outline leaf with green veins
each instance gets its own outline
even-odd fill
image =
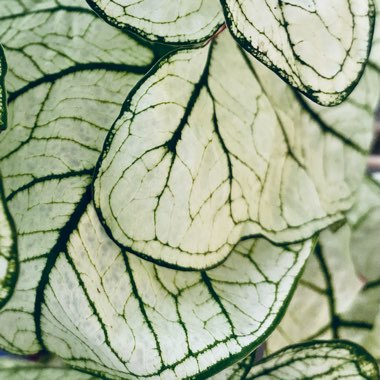
[[[226,32],[206,47],[172,53],[160,62],[129,95],[118,119],[109,134],[100,160],[94,185],[95,203],[102,221],[115,241],[129,251],[160,264],[182,268],[205,269],[221,263],[242,238],[261,235],[277,243],[287,243],[305,239],[342,217],[342,213],[352,206],[355,192],[364,174],[367,152],[371,141],[374,112],[379,97],[380,75],[374,68],[369,67],[360,85],[347,101],[339,107],[327,108],[312,104],[293,91],[282,81],[238,47]]]
[[[12,298],[0,312],[0,346],[9,351],[22,354],[34,353],[40,350],[41,346],[37,338],[34,312],[36,300],[40,299],[39,284],[51,257],[65,245],[71,230],[75,227],[82,200],[90,191],[91,178],[108,129],[118,114],[125,96],[152,64],[153,56],[151,51],[140,45],[125,34],[109,26],[96,16],[81,0],[35,1],[4,0],[0,9],[0,35],[10,66],[7,78],[7,87],[9,91],[9,128],[0,135],[0,166],[4,181],[5,194],[17,227],[20,265],[19,280]]]
[[[5,78],[7,71],[7,65],[6,60],[2,46],[0,44],[0,131],[5,129],[7,125],[7,114],[6,99]]]
[[[129,0],[87,0],[90,6],[107,22],[119,28],[133,32],[151,41],[172,44],[193,44],[202,42],[212,37],[223,24],[224,22],[222,9],[218,0],[143,0],[139,1]]]
[[[240,244],[226,261],[215,269],[205,272],[185,272],[161,267],[122,251],[110,239],[100,223],[93,206],[89,205],[83,213],[76,229],[71,235],[68,244],[50,261],[45,271],[40,320],[41,337],[45,347],[65,360],[69,365],[113,379],[125,378],[132,379],[183,379],[195,376],[208,376],[220,370],[254,350],[276,326],[285,309],[296,280],[311,249],[311,242],[286,248],[274,246],[264,239],[251,239]]]
[[[325,231],[321,234],[319,247],[309,260],[302,278],[283,321],[269,340],[268,346],[270,352],[289,344],[316,338],[342,338],[352,340],[362,345],[380,361],[380,342],[378,336],[380,316],[380,267],[378,259],[378,249],[380,245],[380,237],[378,231],[380,219],[380,185],[372,180],[367,178],[360,190],[357,201],[354,206],[347,215],[347,223],[336,231],[332,229]]]
[[[283,1],[277,0],[269,2],[262,0],[221,0],[227,23],[234,37],[243,47],[287,82],[318,103],[325,105],[335,105],[341,103],[351,92],[358,82],[366,64],[371,45],[375,15],[373,0],[291,1]]]
[[[60,368],[50,367],[35,363],[19,359],[0,358],[0,378],[6,380],[95,380],[100,378],[96,376],[83,373],[67,368]]]
[[[372,356],[362,348],[351,342],[341,341],[315,341],[288,347],[266,358],[257,365],[253,367],[243,379],[247,380],[293,379],[321,379],[328,380],[355,379],[376,380],[380,377],[378,367]],[[240,380],[241,378],[233,376],[232,380]]]

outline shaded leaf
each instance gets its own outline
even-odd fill
[[[162,264],[182,268],[204,269],[212,267],[223,261],[242,238],[261,235],[277,243],[287,243],[309,238],[317,231],[342,218],[342,212],[352,206],[355,192],[363,176],[380,86],[379,74],[373,67],[369,67],[361,83],[346,103],[334,108],[324,108],[308,102],[255,60],[249,58],[226,33],[222,33],[215,41],[206,47],[175,52],[163,59],[128,96],[120,116],[108,136],[99,165],[94,186],[95,203],[102,221],[115,241],[129,251]]]
[[[262,0],[221,0],[225,13],[227,23],[232,33],[241,46],[274,71],[284,80],[318,103],[325,105],[333,105],[341,103],[350,93],[357,84],[366,64],[372,41],[375,12],[373,0],[333,0],[328,2],[314,1],[283,1],[277,0],[269,2]]]
[[[322,232],[320,239],[320,243],[314,255],[309,259],[305,272],[289,307],[288,311],[279,327],[269,340],[269,350],[272,351],[289,344],[316,338],[342,338],[352,340],[362,345],[380,361],[379,321],[380,317],[380,268],[379,255],[380,237],[378,230],[380,223],[380,185],[367,178],[358,195],[358,200],[347,216],[348,223],[337,230],[333,229]]]
[[[90,6],[111,25],[136,33],[149,40],[167,43],[188,44],[196,43],[204,41],[211,37],[221,26],[224,23],[222,11],[218,0],[199,0],[195,1],[191,0],[144,0],[140,1],[128,0],[87,0]]]
[[[23,360],[3,358],[0,359],[0,378],[7,380],[68,380],[93,380],[100,379],[97,377],[65,368],[52,368]]]

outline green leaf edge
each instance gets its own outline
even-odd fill
[[[202,38],[198,39],[191,39],[184,41],[172,42],[174,41],[166,41],[165,37],[157,35],[152,35],[155,37],[153,38],[147,33],[137,28],[130,25],[119,22],[110,17],[92,0],[86,0],[86,1],[93,11],[108,24],[121,30],[127,33],[131,33],[143,39],[147,42],[160,44],[175,47],[183,46],[190,47],[193,45],[198,45],[205,42],[209,40],[222,28],[225,23],[224,22],[217,25],[209,34]]]
[[[378,380],[380,377],[380,370],[374,357],[367,351],[361,346],[355,343],[348,340],[340,339],[338,340],[313,340],[288,346],[268,356],[255,365],[260,365],[268,362],[285,352],[289,350],[303,348],[308,348],[321,345],[324,346],[331,346],[331,348],[343,348],[355,355],[358,359],[359,363],[365,362],[372,365],[374,372],[374,377],[367,379],[370,380]],[[248,376],[244,379],[251,380],[256,379],[256,375],[251,377]],[[267,370],[263,370],[260,374],[260,376],[267,374]]]
[[[341,92],[340,96],[337,96],[336,100],[329,103],[320,102],[316,96],[314,96],[314,92],[311,88],[301,89],[293,85],[289,79],[288,75],[282,70],[277,68],[277,66],[272,64],[265,54],[261,53],[250,44],[245,38],[243,34],[237,35],[232,32],[233,20],[227,5],[227,0],[220,0],[227,25],[230,31],[232,36],[242,48],[251,54],[255,58],[271,70],[290,86],[304,95],[316,103],[321,105],[330,107],[339,105],[348,98],[362,78],[366,67],[369,61],[375,31],[376,17],[376,8],[374,0],[370,0],[370,32],[368,37],[367,56],[366,61],[362,63],[361,71],[359,73],[356,80],[347,87],[345,91]]]

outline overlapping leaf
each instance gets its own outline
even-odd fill
[[[372,136],[373,114],[377,103],[380,84],[378,72],[372,67],[368,68],[361,84],[345,103],[336,108],[322,108],[299,96],[267,69],[247,56],[226,33],[222,33],[213,43],[203,48],[176,52],[164,59],[128,97],[120,117],[109,134],[100,162],[95,183],[95,202],[104,223],[115,240],[130,251],[166,265],[199,269],[209,268],[223,261],[242,238],[260,234],[278,243],[290,242],[307,238],[341,217],[343,211],[351,207],[354,193],[363,176],[367,152]]]
[[[208,39],[217,31],[224,22],[222,11],[218,0],[144,0],[140,1],[130,0],[87,0],[90,6],[104,18],[109,23],[120,28],[129,30],[142,36],[152,41],[156,41],[168,43],[187,44],[200,42]]]
[[[295,281],[311,249],[311,243],[285,248],[276,247],[264,240],[248,240],[238,246],[228,260],[217,268],[207,272],[182,272],[161,267],[121,251],[109,238],[100,223],[91,204],[84,213],[68,244],[55,259],[45,279],[45,288],[41,313],[42,340],[48,349],[63,358],[72,366],[99,373],[109,378],[143,379],[183,379],[199,375],[205,376],[221,369],[256,348],[273,329],[284,309]]]
[[[379,373],[377,365],[374,359],[364,350],[360,347],[350,342],[340,341],[315,341],[288,347],[266,358],[260,363],[250,369],[247,361],[245,365],[248,370],[242,378],[237,371],[236,376],[229,377],[232,380],[239,380],[243,379],[247,380],[260,379],[264,380],[279,379],[290,379],[295,380],[300,379],[322,379],[326,380],[357,379],[375,380],[379,378]]]
[[[337,231],[333,230],[322,232],[320,240],[320,245],[308,263],[305,271],[285,317],[278,329],[271,337],[269,341],[269,350],[273,351],[288,344],[316,338],[343,338],[353,340],[367,348],[379,361],[380,357],[379,325],[380,321],[380,267],[379,256],[380,236],[378,232],[380,223],[380,185],[367,178],[360,192],[358,200],[355,206],[348,215],[348,223]]]
[[[346,98],[358,82],[368,58],[373,34],[374,14],[373,0],[294,1],[236,0],[221,0],[224,8],[227,22],[233,35],[242,46],[286,81],[320,104],[329,105],[340,103]]]
[[[1,358],[0,363],[0,378],[4,380],[95,380],[100,378],[90,375],[66,368],[52,368],[30,362],[23,360],[5,358]]]
[[[7,87],[9,91],[9,129],[0,135],[0,165],[9,207],[14,217],[18,235],[20,266],[19,280],[12,298],[0,312],[0,345],[7,350],[19,353],[34,353],[40,350],[41,346],[37,338],[34,312],[42,296],[39,285],[44,269],[65,244],[71,229],[75,228],[82,204],[80,200],[88,194],[93,170],[107,131],[120,110],[121,103],[131,88],[152,63],[152,53],[121,32],[109,26],[101,20],[79,0],[61,1],[32,1],[3,0],[0,7],[0,38],[6,52],[10,68],[7,77]]]
[[[19,79],[21,67],[10,76],[10,111],[13,127],[0,138],[1,155],[0,164],[4,174],[6,192],[10,207],[15,216],[20,242],[20,279],[13,298],[0,313],[0,343],[7,350],[18,353],[34,353],[44,346],[64,358],[74,366],[115,378],[150,378],[160,374],[163,379],[173,377],[180,378],[215,371],[253,350],[275,326],[286,305],[296,279],[311,249],[311,242],[286,248],[275,247],[265,240],[251,240],[241,243],[229,260],[217,269],[206,273],[185,273],[162,268],[121,251],[110,239],[102,227],[91,204],[90,179],[106,130],[117,112],[118,104],[138,76],[130,71],[140,72],[152,61],[149,52],[91,15],[60,7],[47,11],[29,11],[27,17],[45,17],[29,23],[24,21],[24,30],[29,32],[19,37],[19,27],[10,33],[11,24],[3,27],[13,38],[6,42],[20,47],[8,49],[10,53],[30,44],[25,36],[39,36],[47,41],[61,31],[60,17],[72,27],[62,33],[62,49],[76,49],[78,40],[89,49],[73,64],[76,69],[58,66],[58,74],[52,72],[30,79]],[[105,28],[101,37],[110,42],[101,50],[98,44],[99,28]],[[118,40],[123,49],[112,48],[113,58],[107,55],[107,49]],[[91,17],[93,27],[82,28],[84,17]],[[40,65],[44,64],[43,56],[28,52]],[[94,63],[98,59],[111,61],[106,67]],[[80,37],[74,38],[69,34],[79,30]],[[78,27],[76,18],[79,12],[81,22]],[[43,51],[44,56],[49,55],[50,47]],[[66,56],[73,57],[78,51],[74,51]],[[36,25],[44,29],[36,33]]]

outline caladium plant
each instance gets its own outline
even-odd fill
[[[304,343],[283,349],[257,364],[252,353],[268,338],[283,317],[310,253],[319,252],[318,233],[356,211],[351,210],[362,182],[371,141],[373,120],[380,93],[379,27],[374,34],[375,10],[372,0],[334,0],[329,3],[285,1],[158,1],[2,0],[0,5],[0,38],[5,54],[1,54],[1,121],[9,127],[0,135],[0,167],[3,183],[0,212],[0,346],[8,352],[23,355],[34,354],[44,349],[63,359],[65,363],[88,374],[69,369],[7,361],[0,365],[0,376],[10,379],[32,376],[36,378],[120,379],[257,378],[378,378],[377,366],[371,355],[352,343],[340,341]]]

